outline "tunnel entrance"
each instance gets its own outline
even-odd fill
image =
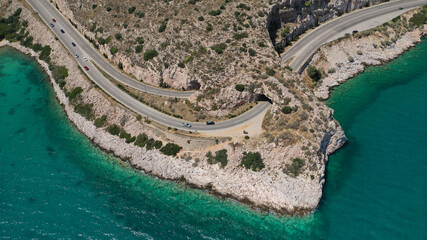
[[[256,94],[254,97],[254,101],[265,101],[270,103],[271,104],[273,103],[271,99],[269,99],[266,95],[262,94]]]

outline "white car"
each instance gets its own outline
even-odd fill
[[[183,123],[183,126],[186,127],[190,128],[193,126],[191,124],[187,123]]]
[[[76,52],[74,56],[76,57],[74,58],[79,58],[79,56]]]
[[[83,57],[84,61],[88,61],[87,57]]]

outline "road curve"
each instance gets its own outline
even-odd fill
[[[140,102],[123,91],[121,90],[104,76],[90,61],[84,61],[83,57],[86,53],[84,49],[77,48],[72,46],[71,42],[79,43],[72,37],[64,26],[69,23],[63,24],[64,19],[49,15],[44,14],[40,16],[45,23],[49,26],[52,22],[52,18],[56,18],[57,22],[50,28],[72,55],[77,54],[80,56],[75,59],[82,69],[86,66],[90,69],[85,72],[92,81],[93,81],[110,96],[125,106],[139,114],[143,115],[156,122],[166,126],[188,131],[194,131],[196,130],[201,132],[216,131],[231,128],[246,122],[259,115],[264,113],[265,110],[270,107],[271,104],[267,102],[259,102],[255,107],[243,114],[229,120],[218,122],[214,125],[207,125],[204,123],[191,122],[192,127],[190,128],[183,126],[184,120],[172,117],[156,110]],[[31,5],[39,1],[31,0],[27,0]],[[65,34],[59,31],[64,28]]]
[[[129,77],[122,73],[114,67],[102,56],[98,52],[71,24],[48,0],[26,0],[30,5],[40,16],[45,22],[50,23],[52,18],[56,19],[58,23],[60,23],[61,28],[65,31],[67,35],[72,36],[69,40],[78,45],[70,50],[74,50],[70,52],[74,55],[76,49],[82,52],[82,56],[86,56],[96,63],[102,70],[115,79],[123,84],[143,92],[161,96],[181,98],[188,98],[196,91],[178,91],[170,89],[164,89],[145,84]]]
[[[352,27],[376,17],[383,15],[407,11],[408,9],[427,4],[427,0],[398,0],[389,2],[358,10],[342,16],[328,22],[316,28],[309,33],[297,42],[281,56],[282,61],[285,62],[294,57],[289,65],[294,71],[298,72],[302,71],[304,66],[319,47],[331,40],[331,36],[335,36],[340,33],[344,34],[346,30],[352,29]]]

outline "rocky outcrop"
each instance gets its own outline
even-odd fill
[[[281,51],[292,41],[309,29],[314,27],[328,20],[341,15],[347,12],[381,2],[384,0],[313,0],[309,1],[303,0],[282,0],[273,5],[267,18],[267,28],[270,34],[270,38],[277,50]]]
[[[362,72],[369,66],[381,65],[382,64],[396,58],[419,42],[426,33],[427,25],[422,28],[416,28],[407,21],[418,9],[405,14],[396,22],[391,21],[387,26],[382,26],[351,36],[337,40],[333,43],[322,46],[315,54],[309,64],[315,66],[323,72],[325,76],[318,85],[315,90],[315,95],[322,99],[328,99],[330,89],[340,84]]]

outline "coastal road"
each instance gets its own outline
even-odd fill
[[[196,91],[180,91],[169,89],[158,88],[135,80],[125,75],[113,66],[102,56],[100,54],[71,24],[48,0],[26,0],[45,22],[51,23],[54,18],[60,25],[62,29],[66,32],[66,36],[59,35],[54,31],[57,36],[64,40],[73,42],[77,45],[69,50],[73,56],[78,49],[85,56],[93,61],[105,72],[116,80],[123,84],[143,92],[161,96],[177,98],[188,98]]]
[[[201,123],[191,122],[192,127],[188,128],[182,124],[187,121],[181,119],[175,118],[160,112],[142,103],[121,90],[100,72],[91,61],[86,61],[82,58],[85,56],[85,49],[76,48],[70,43],[74,42],[79,45],[79,42],[75,41],[74,36],[70,36],[69,29],[65,27],[69,23],[55,15],[53,16],[44,14],[40,16],[44,22],[48,25],[53,32],[73,56],[76,54],[80,56],[75,59],[79,65],[91,80],[93,81],[110,96],[128,108],[156,122],[166,126],[183,130],[190,131],[210,132],[229,129],[245,123],[259,115],[264,114],[266,109],[272,105],[268,102],[259,102],[255,107],[243,114],[229,120],[218,122],[214,125],[206,125],[206,123]],[[28,0],[31,5],[37,2],[42,2],[42,0],[38,1]],[[56,18],[56,22],[52,22],[52,18]],[[90,70],[84,70],[85,65]],[[54,23],[54,28],[49,25]],[[64,33],[60,32],[63,28]],[[43,6],[37,6],[41,8]]]
[[[312,56],[319,47],[328,42],[336,39],[345,35],[345,33],[350,33],[354,30],[362,31],[379,25],[390,20],[394,17],[402,14],[412,8],[427,4],[427,0],[397,0],[390,2],[384,3],[355,11],[332,20],[316,28],[299,40],[281,56],[282,61],[285,62],[291,61],[289,65],[294,71],[299,72],[303,71],[306,63]]]

